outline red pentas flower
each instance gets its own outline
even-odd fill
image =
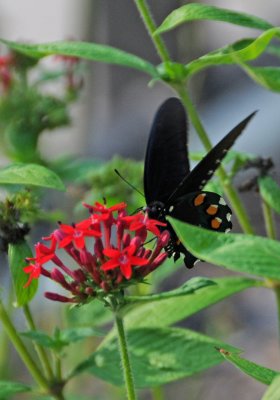
[[[133,216],[127,216],[126,203],[120,203],[110,207],[100,203],[92,205],[84,204],[90,213],[89,218],[71,225],[59,223],[59,228],[43,239],[51,242],[50,247],[39,242],[35,247],[35,257],[27,259],[34,262],[23,268],[29,277],[25,287],[29,285],[33,279],[38,279],[40,275],[44,276],[58,283],[64,290],[68,291],[69,295],[46,292],[45,296],[52,300],[77,303],[85,302],[95,297],[103,298],[113,291],[121,291],[136,280],[141,281],[151,272],[160,266],[167,257],[167,253],[164,249],[169,241],[169,232],[165,230],[161,232],[158,227],[165,226],[162,222],[151,220],[143,211]],[[152,250],[146,247],[145,240],[149,231],[155,235],[155,244]],[[71,266],[62,260],[59,253],[65,251],[70,257]],[[52,263],[52,266],[46,267],[45,263]]]

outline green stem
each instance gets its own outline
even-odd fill
[[[280,337],[280,285],[278,285],[274,287],[274,291],[276,296],[277,308],[278,325],[278,333]]]
[[[249,220],[248,216],[244,207],[237,192],[230,182],[227,175],[225,170],[221,167],[217,170],[217,174],[221,182],[226,195],[230,201],[232,207],[244,232],[249,234],[253,234],[254,230]],[[197,132],[200,139],[202,143],[207,151],[211,150],[212,145],[206,132],[202,124],[198,114],[190,98],[186,89],[183,85],[175,84],[177,85],[172,85],[174,89],[178,94],[187,110],[192,123]]]
[[[253,234],[254,230],[249,220],[248,216],[236,190],[231,184],[224,169],[220,167],[217,174],[223,186],[226,195],[229,199],[232,207],[244,232],[249,234]],[[180,97],[190,117],[192,123],[195,128],[202,143],[207,151],[211,150],[212,146],[211,142],[205,130],[198,114],[192,102],[184,85],[184,81],[183,83],[171,84],[171,86],[177,93]],[[147,30],[162,61],[167,62],[171,61],[168,51],[159,35],[153,35],[156,29],[154,21],[148,6],[145,0],[134,0],[140,14],[143,20]]]
[[[0,300],[0,319],[7,334],[24,363],[35,380],[38,384],[45,392],[49,393],[49,386],[47,381],[32,358],[21,339],[18,334],[7,313],[2,302]]]
[[[35,343],[34,346],[39,358],[45,373],[49,379],[53,379],[54,377],[50,364],[49,360],[45,351],[41,346]],[[30,330],[34,331],[38,330],[36,328],[36,326],[32,316],[31,311],[28,305],[25,305],[23,308],[24,313]]]
[[[129,400],[137,400],[134,384],[133,376],[129,357],[126,337],[124,329],[123,320],[116,312],[115,315],[115,321],[118,334],[119,347],[124,378],[126,388],[127,398]]]
[[[268,237],[272,239],[276,239],[276,233],[275,226],[272,214],[272,210],[271,208],[265,200],[262,201],[262,206],[265,223],[266,230],[267,234]]]
[[[146,28],[157,51],[162,60],[162,61],[166,62],[170,61],[170,57],[167,49],[163,41],[159,35],[153,35],[156,29],[156,25],[153,19],[152,15],[148,6],[146,0],[134,0],[136,6],[142,18]]]
[[[56,378],[58,381],[62,381],[62,368],[61,361],[60,357],[56,356],[55,361]]]

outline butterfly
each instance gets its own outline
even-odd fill
[[[211,178],[230,148],[254,115],[255,111],[236,126],[196,165],[194,169],[190,171],[187,146],[187,118],[185,110],[179,99],[175,98],[169,98],[161,106],[156,114],[151,130],[146,151],[144,169],[144,192],[147,206],[146,210],[150,217],[167,223],[167,228],[170,233],[170,240],[166,249],[170,258],[173,256],[175,261],[183,254],[186,267],[191,269],[197,260],[179,240],[175,232],[168,221],[166,221],[166,216],[170,216],[185,222],[208,229],[221,232],[229,232],[232,227],[231,218],[232,212],[222,197],[214,192],[203,191],[203,187]]]

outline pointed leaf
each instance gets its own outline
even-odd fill
[[[257,275],[270,278],[280,279],[280,242],[266,238],[252,235],[219,233],[193,226],[171,218],[168,218],[182,243],[188,248],[190,252],[198,258],[229,269],[245,273]]]
[[[156,78],[158,75],[154,66],[145,60],[133,54],[131,54],[113,47],[93,43],[73,41],[67,42],[64,41],[58,42],[39,44],[32,44],[13,42],[5,40],[0,40],[13,50],[35,58],[42,58],[42,57],[56,54],[61,55],[77,57],[88,60],[102,62],[109,64],[114,64],[136,69],[146,73]]]
[[[245,71],[255,82],[269,90],[276,91],[274,92],[279,92],[280,90],[280,67],[254,67],[250,66],[247,64],[240,64],[241,66]]]
[[[216,351],[217,341],[211,338],[192,331],[178,328],[142,328],[128,331],[128,346],[132,367],[134,373],[135,383],[137,387],[148,387],[161,385],[178,379],[186,376],[190,376],[220,363],[222,359],[221,355]],[[102,379],[115,385],[123,385],[123,378],[121,368],[116,368],[120,363],[117,338],[112,338],[86,361],[79,365],[72,375],[85,371],[90,372]],[[227,349],[231,346],[226,345]]]
[[[23,271],[23,267],[26,265],[25,260],[26,257],[33,257],[31,250],[26,242],[22,242],[18,244],[9,244],[8,251],[8,258],[11,275],[17,301],[17,306],[20,307],[25,305],[29,303],[37,292],[38,284],[38,280],[33,280],[29,286],[25,288],[24,287],[28,279],[28,275]]]
[[[220,21],[251,28],[265,30],[273,27],[273,25],[263,19],[244,13],[234,11],[200,3],[190,3],[172,11],[165,19],[155,32],[157,34],[168,31],[186,22],[197,20],[207,20]]]
[[[65,187],[60,178],[52,171],[40,165],[34,164],[19,164],[13,164],[7,167],[0,169],[0,184],[11,184],[33,186],[37,186],[64,191]]]
[[[180,296],[180,297],[187,294],[191,294],[195,293],[199,289],[204,288],[208,286],[216,285],[216,282],[207,278],[201,277],[194,277],[183,284],[183,285],[176,289],[164,292],[158,294],[154,294],[138,296],[129,296],[125,297],[125,301],[131,303],[129,302],[136,303],[134,302],[140,303],[149,302],[157,300],[161,300]]]
[[[239,355],[235,353],[229,352],[223,349],[220,349],[220,352],[226,360],[230,362],[247,375],[250,376],[258,381],[267,385],[271,384],[272,380],[280,373],[270,369],[240,357]]]
[[[197,59],[192,61],[185,66],[186,70],[186,74],[191,75],[200,71],[208,67],[217,65],[230,64],[240,63],[253,60],[260,56],[266,49],[270,42],[274,37],[279,37],[280,32],[280,28],[273,28],[266,31],[259,36],[255,39],[243,39],[232,44],[216,50],[204,55]]]
[[[260,192],[261,196],[266,203],[279,214],[280,214],[280,187],[270,176],[259,177],[259,184]]]
[[[265,393],[263,397],[262,396],[262,400],[279,400],[280,398],[280,375],[277,375],[273,380],[267,391]]]
[[[33,389],[29,386],[18,382],[11,381],[7,381],[1,380],[0,383],[0,392],[1,398],[5,398],[5,400],[18,393],[25,393],[30,391]]]
[[[263,282],[246,278],[232,277],[228,278],[216,278],[210,280],[215,284],[198,289],[191,293],[183,295],[178,299],[177,297],[171,298],[156,299],[148,303],[137,305],[132,309],[123,310],[128,311],[124,318],[126,328],[141,327],[162,327],[170,325],[182,320],[234,294],[252,287],[261,286]],[[116,334],[114,327],[103,341],[100,347]]]

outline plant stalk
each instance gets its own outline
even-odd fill
[[[230,182],[224,169],[220,167],[217,172],[217,174],[221,182],[226,195],[230,201],[232,207],[244,232],[248,234],[253,234],[254,230],[250,222],[247,214],[237,192]],[[192,123],[195,128],[202,143],[207,151],[211,150],[212,146],[211,142],[204,128],[196,109],[193,104],[185,87],[185,82],[173,84],[170,85],[180,97],[190,117]],[[147,4],[146,0],[134,0],[137,8],[142,18],[153,43],[159,55],[164,62],[170,62],[171,60],[167,49],[160,35],[154,35],[156,28],[152,15]]]
[[[262,200],[262,207],[264,218],[267,236],[272,239],[276,239],[276,231],[271,208],[265,200]]]
[[[53,379],[54,377],[50,363],[45,350],[39,345],[35,343],[34,342],[34,346],[40,360],[42,366],[46,375],[49,379]],[[33,319],[31,311],[28,305],[25,305],[23,308],[24,313],[30,330],[35,331],[37,330],[36,327],[35,323]]]
[[[127,398],[129,400],[137,400],[134,383],[133,376],[128,350],[126,337],[124,328],[123,319],[115,312],[115,321],[118,334],[119,347],[124,378],[126,388]]]
[[[34,361],[28,351],[23,342],[19,336],[6,311],[2,302],[0,300],[0,319],[7,334],[14,346],[22,360],[37,383],[46,393],[49,393],[49,386],[47,381]]]
[[[156,25],[147,3],[146,0],[134,0],[136,6],[147,30],[154,45],[159,55],[163,62],[168,62],[170,61],[170,57],[167,49],[162,39],[159,35],[153,35],[156,29]]]

